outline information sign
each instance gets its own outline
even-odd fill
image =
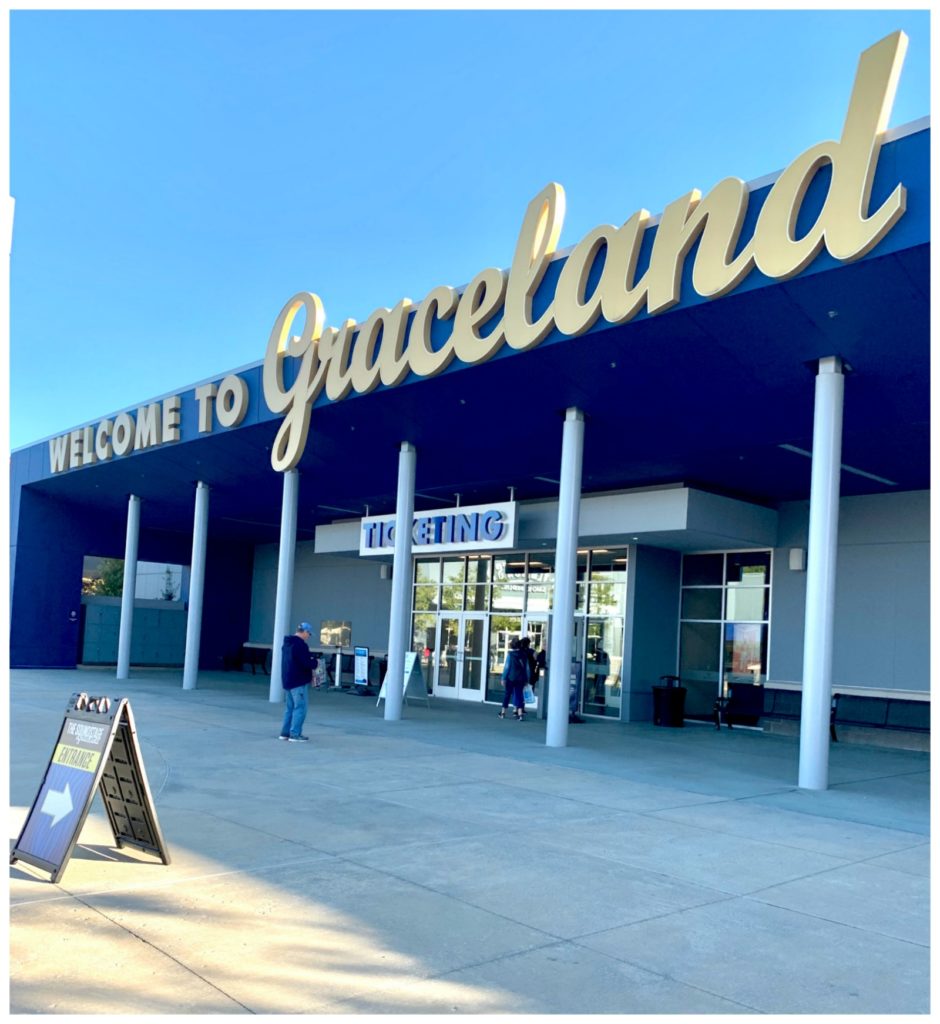
[[[159,856],[165,865],[170,861],[159,827],[139,749],[131,708],[126,698],[89,698],[83,693],[73,694],[40,788],[11,854],[11,864],[21,860],[50,872],[52,882],[58,881],[64,871],[91,806],[96,791],[100,791],[117,847],[131,845]]]
[[[367,687],[369,683],[368,671],[369,667],[369,647],[354,647],[354,679],[355,685],[360,686]]]
[[[417,658],[418,654],[412,651],[405,654],[404,669],[401,682],[403,698],[406,702],[409,697],[424,700],[428,707],[430,707],[427,689]],[[386,688],[389,678],[387,673],[377,697],[376,707],[381,700],[386,698]]]

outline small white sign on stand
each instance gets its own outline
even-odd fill
[[[410,697],[424,700],[427,706],[430,707],[427,689],[417,659],[417,652],[407,652],[405,656],[404,669],[401,682],[404,702]],[[386,698],[386,687],[388,680],[387,673],[377,697],[376,707],[381,700]]]
[[[368,674],[369,662],[369,647],[354,647],[354,682],[356,686],[368,687],[369,682]]]

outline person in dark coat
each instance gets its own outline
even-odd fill
[[[281,668],[282,687],[284,691],[285,711],[278,739],[293,742],[308,742],[309,738],[301,733],[307,711],[307,687],[317,666],[317,658],[309,650],[308,643],[313,628],[308,622],[301,622],[294,635],[285,637],[282,647]]]
[[[534,689],[539,673],[539,668],[536,656],[531,647],[531,642],[530,637],[526,636],[521,638],[520,643],[520,647],[523,651],[527,661],[528,671],[528,682]]]
[[[524,715],[524,702],[523,691],[524,687],[529,680],[528,662],[525,656],[525,652],[520,643],[519,639],[514,638],[510,643],[510,649],[507,656],[502,675],[502,679],[505,689],[503,704],[498,717],[504,718],[511,698],[515,708],[514,717],[521,722]]]

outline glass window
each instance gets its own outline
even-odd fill
[[[465,607],[469,610],[478,610],[483,611],[488,609],[490,572],[492,567],[490,556],[478,556],[470,555],[467,561],[467,588],[465,598]]]
[[[724,581],[724,554],[705,554],[703,555],[687,555],[683,556],[682,582],[684,586],[703,586],[714,585],[721,586]]]
[[[442,568],[443,570],[443,582],[446,584],[463,584],[465,575],[465,567],[466,563],[464,558],[454,558],[444,559]]]
[[[527,568],[528,581],[526,603],[527,610],[531,612],[546,612],[551,609],[554,584],[554,567],[555,559],[554,552],[540,552],[529,553]]]
[[[719,677],[721,627],[720,623],[682,622],[680,632],[680,676],[684,682],[687,679],[707,680],[717,684]],[[713,697],[718,695],[715,691]]]
[[[626,582],[627,576],[627,549],[597,549],[591,552],[591,564],[590,577],[591,581]]]
[[[771,557],[769,552],[734,552],[727,555],[727,583],[729,587],[738,586],[762,586],[770,584],[770,569]]]
[[[522,611],[525,592],[525,559],[523,555],[514,554],[504,558],[500,557],[493,560],[494,577],[492,607],[494,612]]]
[[[421,559],[416,562],[415,583],[436,583],[440,581],[441,568],[439,559]]]
[[[435,611],[439,608],[438,597],[438,589],[437,585],[417,585],[414,589],[414,612],[431,611]]]
[[[685,716],[709,718],[719,691],[719,682],[722,629],[721,623],[683,622],[680,626],[680,653],[679,674],[686,691]]]
[[[721,620],[722,615],[722,588],[684,588],[682,594],[681,618],[688,619]]]
[[[626,596],[626,583],[592,582],[589,589],[590,598],[588,612],[592,615],[612,615],[623,614]]]
[[[587,630],[583,692],[583,710],[585,714],[619,718],[621,713],[621,679],[623,636],[623,620],[619,618],[588,619]]]
[[[441,587],[441,608],[445,610],[462,610],[463,606],[464,592],[463,584],[445,585]]]
[[[466,573],[466,560],[463,556],[442,559],[442,575],[443,585],[441,589],[441,609],[450,611],[462,610],[464,602],[464,581]]]
[[[755,684],[762,684],[766,682],[767,655],[767,625],[762,623],[727,623],[725,627],[724,674],[726,683],[745,682]]]
[[[469,555],[467,562],[467,575],[466,577],[468,584],[484,584],[489,582],[490,576],[491,564],[492,560],[490,556],[483,556]]]
[[[769,596],[769,588],[759,587],[750,588],[746,587],[731,589],[727,590],[727,607],[726,618],[731,621],[763,621],[768,618]]]
[[[437,618],[435,614],[416,614],[413,618],[412,651],[418,652],[422,675],[428,690],[432,689],[435,659],[435,646]]]
[[[730,551],[723,554],[686,555],[683,559],[683,582],[680,631],[680,675],[687,688],[686,715],[691,718],[710,718],[715,697],[726,693],[729,683],[745,681],[755,685],[766,683],[772,553],[765,551]]]

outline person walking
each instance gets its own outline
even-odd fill
[[[306,621],[300,623],[294,635],[285,637],[282,647],[281,668],[282,685],[284,692],[285,710],[279,736],[280,740],[292,742],[307,742],[310,738],[301,734],[307,711],[307,687],[317,666],[317,658],[309,650],[308,643],[313,627]]]
[[[529,678],[528,664],[524,650],[521,646],[519,639],[515,638],[510,643],[510,649],[508,653],[501,678],[505,688],[503,704],[498,716],[504,719],[511,699],[515,709],[514,716],[518,721],[522,721],[524,714],[524,704],[523,689]]]
[[[535,687],[538,676],[538,667],[535,653],[531,650],[531,640],[527,635],[520,639],[520,648],[526,660],[527,670],[527,679],[523,691],[523,716],[526,706],[535,703]]]
[[[539,670],[535,653],[531,650],[531,639],[527,636],[523,636],[520,641],[520,648],[523,652],[527,663],[528,673],[527,683],[534,687],[538,677]]]

